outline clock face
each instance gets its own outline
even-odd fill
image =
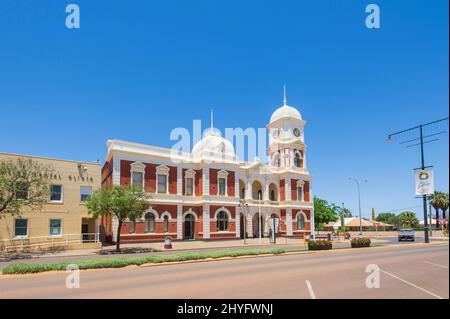
[[[301,133],[299,129],[297,128],[296,127],[293,131],[294,136],[299,137]]]
[[[272,133],[272,135],[275,139],[276,138],[279,136],[279,130],[278,129],[274,129]]]

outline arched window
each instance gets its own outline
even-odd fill
[[[275,196],[275,192],[273,189],[270,193],[270,201],[275,201],[276,200]]]
[[[227,231],[228,229],[228,216],[226,212],[222,211],[217,214],[217,230],[220,231]]]
[[[147,213],[145,216],[145,233],[154,233],[155,231],[155,215],[152,213]]]
[[[297,230],[304,230],[305,224],[305,219],[303,214],[302,213],[298,213],[297,216]]]
[[[295,153],[294,160],[294,164],[296,167],[300,167],[300,162],[301,158],[299,153],[297,153],[299,152]]]
[[[165,215],[167,216],[164,216],[163,221],[163,231],[164,233],[168,233],[169,231],[169,216]]]
[[[280,165],[280,157],[278,153],[275,153],[274,158],[274,159],[273,163],[275,167],[279,167]]]
[[[261,200],[262,200],[262,191],[260,190],[258,190],[258,199]]]

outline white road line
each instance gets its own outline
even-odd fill
[[[311,285],[310,281],[308,280],[306,280],[306,285],[308,289],[309,293],[311,297],[311,299],[316,299],[316,297]]]
[[[444,265],[438,264],[432,262],[426,261],[423,262],[425,263],[436,266],[441,268],[448,269],[449,269],[449,267]]]
[[[444,298],[425,289],[416,285],[401,278],[395,275],[381,269],[378,271],[380,271],[388,275],[405,283],[422,291],[436,298],[440,299],[444,299]]]

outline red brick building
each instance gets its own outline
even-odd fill
[[[245,224],[247,237],[268,236],[270,231],[269,222],[272,218],[278,218],[280,222],[277,231],[278,236],[301,237],[314,233],[314,217],[311,186],[311,179],[306,166],[306,146],[304,142],[304,127],[306,123],[296,109],[287,105],[285,100],[284,105],[274,112],[267,127],[269,132],[269,144],[268,149],[269,163],[253,162],[241,162],[235,154],[233,145],[213,129],[208,130],[200,141],[194,145],[191,153],[180,153],[169,149],[116,140],[107,141],[108,152],[102,172],[102,182],[104,186],[133,184],[141,186],[148,196],[149,208],[143,211],[140,219],[124,223],[120,239],[125,243],[160,241],[169,235],[175,240],[187,240],[238,239],[243,238]],[[103,224],[107,236],[114,242],[117,235],[117,221],[104,219]]]

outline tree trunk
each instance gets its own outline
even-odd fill
[[[119,252],[120,252],[120,246],[121,230],[123,221],[120,218],[119,221],[117,233],[116,246],[116,251]]]
[[[440,229],[439,228],[439,209],[437,208],[435,208],[436,212],[436,217],[435,215],[436,221],[436,228]]]

